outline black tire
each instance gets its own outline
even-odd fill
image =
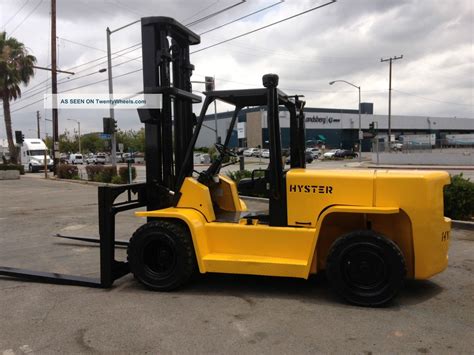
[[[33,173],[33,168],[31,164],[29,164],[28,168],[28,172]]]
[[[394,298],[402,286],[406,273],[406,264],[402,253],[399,248],[394,242],[371,230],[364,230],[350,233],[339,238],[332,244],[326,263],[326,275],[333,289],[350,303],[362,306],[381,306]]]
[[[148,288],[157,291],[171,291],[181,286],[187,282],[196,269],[196,262],[193,244],[189,231],[186,227],[176,222],[163,220],[156,220],[148,223],[140,227],[133,235],[130,241],[127,252],[129,265],[132,273],[137,280]]]

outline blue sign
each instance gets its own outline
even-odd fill
[[[111,134],[109,134],[101,133],[99,136],[100,138],[106,140],[104,139],[109,139],[111,138]]]

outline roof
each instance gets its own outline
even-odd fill
[[[213,91],[203,92],[207,97],[214,98],[229,104],[240,107],[255,106],[262,106],[267,105],[267,92],[268,92],[266,88],[259,88],[255,89],[229,90]],[[289,103],[289,96],[282,91],[277,89],[279,104],[283,105]]]

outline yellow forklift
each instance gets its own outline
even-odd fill
[[[191,92],[191,79],[193,68],[189,60],[189,47],[200,42],[199,36],[171,18],[161,17],[142,18],[143,77],[144,94],[162,94],[162,107],[158,109],[139,109],[139,117],[145,128],[146,150],[146,183],[99,187],[99,221],[100,239],[62,237],[100,243],[101,259],[101,276],[99,280],[82,277],[0,267],[0,275],[46,282],[110,288],[115,280],[130,272],[147,288],[159,291],[169,291],[183,286],[195,272],[245,274],[303,278],[324,271],[333,289],[350,303],[366,306],[375,306],[387,303],[397,294],[405,278],[426,279],[447,268],[450,227],[450,220],[443,216],[443,187],[450,182],[448,174],[440,171],[336,170],[305,170],[304,103],[297,95],[288,95],[278,89],[278,76],[274,74],[263,75],[263,88],[206,92],[199,118],[193,114],[192,105],[202,100]],[[268,207],[260,211],[249,211],[241,198],[233,181],[219,173],[227,157],[235,155],[228,146],[240,110],[250,106],[266,107],[269,133]],[[215,145],[219,155],[206,171],[198,172],[193,169],[193,151],[208,108],[216,99],[235,107],[224,142]],[[146,218],[146,223],[135,232],[129,241],[115,241],[115,214],[140,207],[147,209],[136,212],[136,216]],[[290,113],[291,168],[285,172],[282,162],[278,109],[285,109]],[[128,261],[116,261],[114,252],[116,245],[127,245]],[[125,201],[115,202],[120,195],[125,195]]]

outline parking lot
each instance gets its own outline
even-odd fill
[[[124,352],[157,353],[314,353],[320,352],[384,353],[470,353],[474,347],[474,232],[454,230],[451,244],[449,269],[428,281],[407,283],[399,297],[388,307],[371,309],[347,305],[333,296],[323,275],[306,280],[227,275],[201,275],[196,277],[189,286],[176,292],[156,293],[145,290],[129,275],[117,281],[112,289],[106,290],[23,282],[0,277],[0,354],[18,353]],[[98,276],[98,248],[77,242],[58,240],[50,236],[57,233],[80,236],[97,236],[97,187],[70,182],[50,181],[28,174],[19,180],[1,181],[0,186],[1,209],[0,214],[0,265],[89,276]],[[117,239],[127,239],[143,221],[128,212],[118,217]],[[119,249],[118,256],[124,258],[124,249]]]

